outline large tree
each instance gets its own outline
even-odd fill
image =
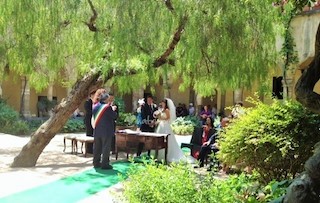
[[[80,0],[71,1],[55,0],[19,0],[13,1],[5,0],[0,2],[0,66],[28,78],[30,85],[38,90],[44,88],[54,81],[72,85],[71,94],[55,107],[53,114],[37,131],[33,133],[30,140],[23,148],[12,164],[13,167],[33,167],[44,148],[61,128],[72,113],[87,96],[90,90],[97,88],[107,81],[116,86],[119,91],[127,92],[147,84],[156,84],[163,73],[170,72],[173,77],[178,77],[182,79],[181,89],[191,86],[199,93],[203,95],[211,94],[214,88],[227,88],[250,87],[253,82],[263,81],[268,74],[275,61],[275,31],[274,26],[278,19],[270,1],[252,0],[227,1],[209,0],[198,1],[194,0]],[[69,81],[66,70],[71,67],[77,75],[77,81]]]

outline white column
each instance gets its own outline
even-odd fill
[[[47,96],[48,100],[51,101],[53,100],[53,86],[51,83],[48,87]]]
[[[196,110],[196,115],[198,115],[200,108],[203,104],[203,100],[202,96],[201,96],[198,94],[196,94],[196,102],[195,106]]]
[[[239,88],[239,89],[234,90],[234,103],[241,101],[243,101],[243,88]]]

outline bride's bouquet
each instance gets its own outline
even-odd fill
[[[160,108],[154,112],[153,115],[154,118],[159,118],[163,110],[163,109]]]

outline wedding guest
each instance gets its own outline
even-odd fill
[[[101,88],[102,89],[98,89],[95,93],[92,100],[93,104],[92,108],[94,109],[95,107],[101,104],[100,101],[100,96],[104,93],[106,93],[106,90]]]
[[[182,115],[183,117],[188,116],[189,113],[187,107],[185,106],[187,105],[183,103],[182,106]]]
[[[85,117],[84,119],[86,131],[86,136],[93,137],[93,128],[91,124],[92,113],[93,99],[96,91],[92,91],[94,92],[91,92],[89,97],[84,104],[85,113]],[[92,154],[93,154],[93,143],[88,143],[87,145],[86,152]]]
[[[192,102],[191,104],[190,102],[189,106],[189,110],[188,108],[189,114],[190,116],[194,116],[195,114],[195,109]]]
[[[212,113],[208,106],[209,105],[205,105],[203,109],[200,113],[200,117],[202,121],[203,125],[204,124],[206,123],[206,119],[209,117],[212,117]]]
[[[100,95],[100,102],[106,102],[98,106],[93,109],[94,125],[93,124],[94,130],[94,146],[93,167],[97,168],[101,167],[101,169],[110,169],[114,168],[110,164],[110,155],[112,138],[115,132],[114,120],[117,118],[116,106],[111,106],[111,103],[107,101],[109,96],[106,92]],[[100,159],[102,154],[102,160]]]
[[[216,131],[213,126],[213,121],[211,117],[207,117],[205,125],[203,126],[202,145],[199,154],[198,158],[199,162],[199,167],[203,167],[204,165],[204,161],[208,154],[212,150],[214,150],[213,144],[215,144],[216,136]]]
[[[179,117],[183,117],[184,112],[183,111],[183,107],[181,103],[179,103],[176,109],[176,116]]]
[[[244,113],[243,104],[240,100],[239,102],[237,102],[231,112],[232,119],[233,118],[238,118],[238,117],[243,115]]]

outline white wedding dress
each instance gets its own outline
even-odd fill
[[[166,113],[162,111],[160,117],[159,121],[160,121],[156,129],[156,133],[158,133],[169,134],[167,138],[168,145],[167,160],[168,163],[176,163],[181,162],[194,163],[197,161],[191,156],[185,156],[183,152],[178,144],[178,143],[172,130],[171,125],[172,119],[167,119]],[[158,156],[158,160],[164,160],[164,150],[160,150]],[[172,110],[170,110],[170,116],[171,118],[175,119],[175,115],[171,116],[172,112]]]

